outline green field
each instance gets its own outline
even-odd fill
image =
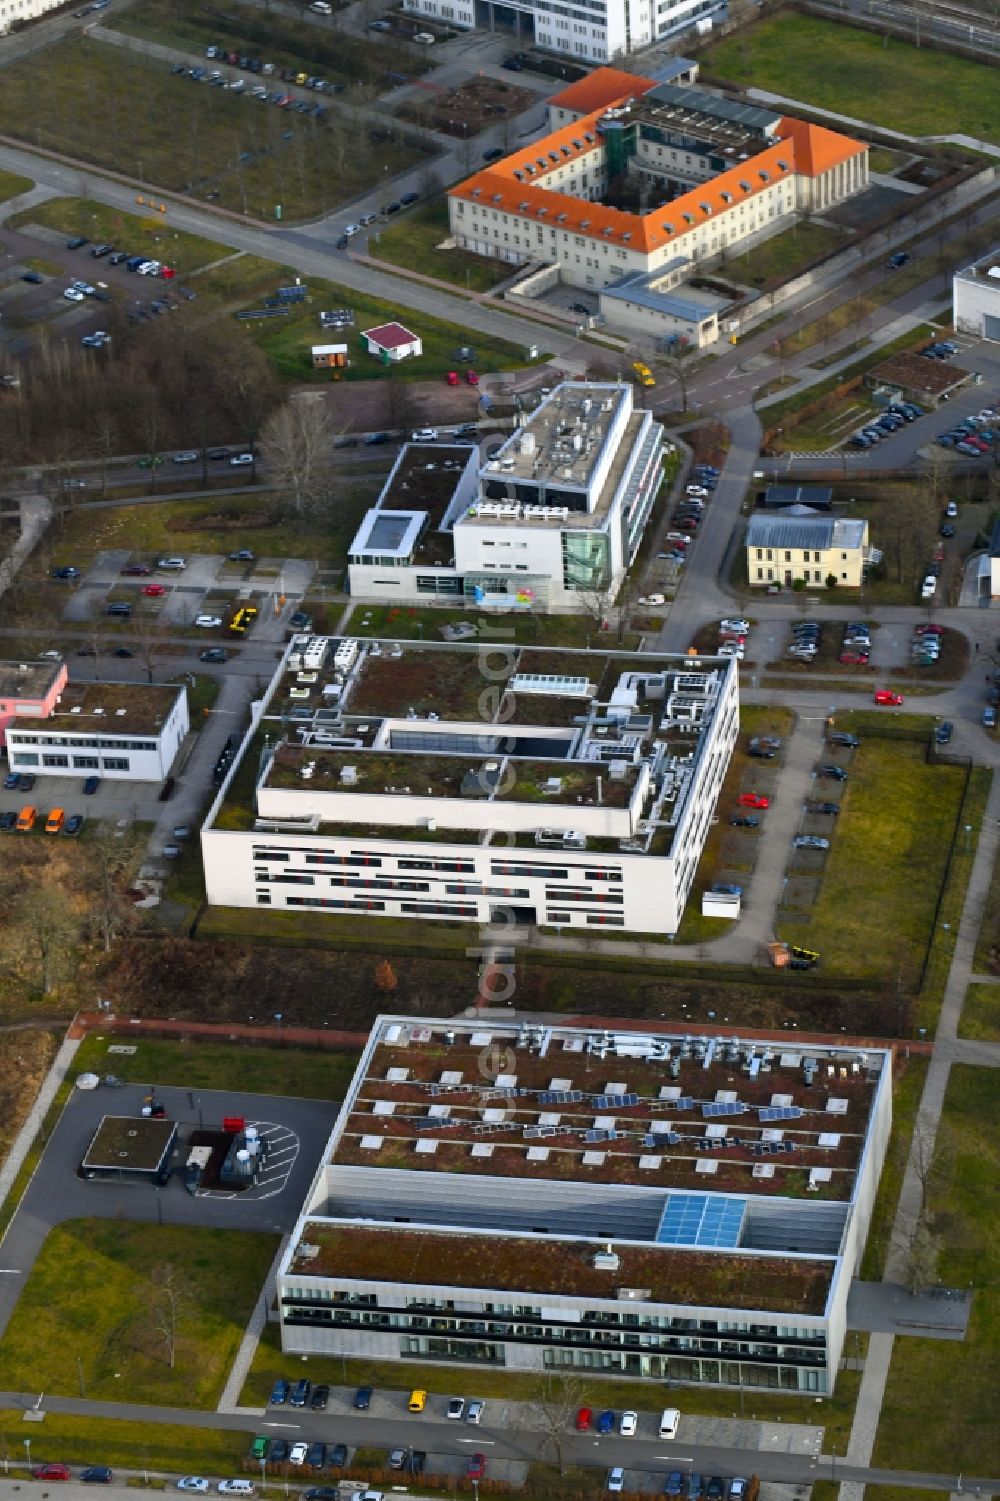
[[[800,268],[819,256],[836,248],[845,239],[845,232],[832,225],[809,223],[797,224],[753,247],[743,255],[727,257],[723,273],[742,284],[758,287],[773,278],[788,279],[795,275]]]
[[[389,117],[378,127],[356,120],[348,132],[326,98],[313,104],[326,114],[302,114],[173,75],[166,62],[77,35],[47,47],[43,67],[35,54],[12,62],[4,69],[4,88],[0,96],[0,130],[36,146],[65,153],[157,189],[182,193],[266,221],[298,219],[328,212],[390,174],[400,173],[426,159],[427,149]]]
[[[516,612],[489,612],[481,614],[468,610],[374,605],[356,605],[350,617],[350,633],[360,636],[434,641],[442,639],[441,628],[458,623],[471,623],[477,626],[480,639],[497,641],[520,645],[559,646],[584,649],[592,639],[595,646],[601,646],[608,640],[618,643],[614,632],[610,637],[597,631],[595,623],[589,615],[553,616]],[[630,634],[623,649],[637,649],[637,638]]]
[[[937,50],[919,49],[905,42],[806,15],[787,12],[750,27],[708,49],[702,58],[703,68],[716,75],[915,136],[962,133],[992,142],[1000,141],[1000,90],[994,87],[995,75],[988,67]]]
[[[475,347],[476,368],[480,373],[512,370],[527,365],[526,349],[468,330],[422,313],[416,315],[397,304],[386,302],[368,293],[320,281],[310,281],[310,297],[286,318],[248,325],[249,334],[263,349],[279,377],[289,382],[314,381],[310,347],[317,341],[318,309],[349,307],[354,313],[356,326],[345,334],[351,362],[346,372],[347,380],[385,379],[402,382],[441,379],[456,365],[456,350],[469,342]],[[361,347],[359,332],[396,319],[418,332],[422,342],[423,355],[387,367]]]
[[[93,1415],[71,1416],[46,1410],[44,1424],[32,1425],[24,1423],[21,1409],[0,1412],[0,1457],[10,1456],[13,1466],[24,1457],[23,1442],[26,1436],[33,1441],[32,1460],[57,1458],[61,1462],[84,1465],[98,1463],[144,1471],[175,1473],[193,1472],[210,1476],[236,1475],[251,1441],[250,1432],[109,1419]],[[10,1470],[12,1487],[29,1479],[26,1471]],[[31,1494],[30,1481],[24,1488]]]
[[[0,170],[0,200],[6,201],[35,187],[32,179],[10,171]]]
[[[962,1038],[990,1041],[1000,1041],[1000,985],[973,983],[968,987],[958,1030]]]
[[[53,229],[66,236],[83,234],[95,243],[105,241],[138,253],[146,251],[174,267],[183,277],[231,253],[224,244],[174,228],[169,222],[169,214],[163,215],[154,210],[147,215],[129,213],[89,198],[75,197],[60,197],[47,200],[11,216],[10,225],[19,228],[41,226]],[[85,270],[88,257],[85,249],[80,260]],[[55,274],[62,274],[61,266]]]
[[[1000,1123],[996,1070],[956,1064],[951,1071],[938,1138],[941,1166],[929,1188],[930,1226],[942,1246],[937,1273],[945,1286],[974,1290],[968,1335],[963,1343],[915,1338],[899,1339],[895,1344],[872,1463],[878,1467],[991,1476],[1000,1472],[1000,1425],[996,1420],[996,1394],[1000,1387],[1000,1246],[996,1234],[996,1186],[1000,1172]]]
[[[409,214],[403,222],[373,232],[369,241],[369,253],[374,257],[473,291],[488,291],[510,274],[512,268],[499,260],[470,253],[459,249],[441,250],[436,247],[450,234],[447,203],[441,201],[421,207]]]
[[[904,741],[868,739],[851,759],[844,797],[844,811],[837,821],[818,896],[805,921],[779,923],[779,938],[821,950],[825,969],[844,975],[900,974],[905,985],[911,985],[918,976],[945,868],[965,776],[958,767],[926,765],[923,746]]]
[[[9,1389],[45,1391],[89,1398],[186,1406],[215,1406],[278,1244],[274,1235],[107,1220],[76,1220],[50,1231],[0,1343],[0,1366]],[[161,1326],[167,1302],[163,1289],[169,1272],[174,1276],[177,1313],[169,1337]],[[129,1194],[152,1194],[151,1189],[135,1188]]]
[[[356,1053],[279,1046],[277,1035],[272,1046],[238,1046],[212,1041],[137,1038],[134,1055],[108,1055],[108,1047],[120,1042],[120,1037],[90,1034],[80,1046],[73,1063],[73,1076],[83,1072],[112,1073],[127,1081],[182,1086],[193,1090],[236,1089],[249,1093],[340,1101],[357,1063]]]

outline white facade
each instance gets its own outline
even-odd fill
[[[594,0],[593,4],[570,3],[553,7],[544,0],[504,0],[503,6],[487,0],[404,0],[404,9],[460,28],[511,29],[509,18],[513,13],[513,38],[520,43],[533,41],[541,48],[582,61],[604,63],[678,33],[725,9],[726,0],[603,0]],[[504,20],[497,26],[496,11],[504,12]]]
[[[1000,247],[979,262],[956,273],[953,279],[953,323],[957,331],[1000,343]]]
[[[428,445],[405,447],[373,511],[368,513],[349,550],[349,589],[353,598],[383,602],[465,601],[480,606],[562,613],[593,609],[595,596],[613,602],[636,554],[662,480],[663,430],[649,412],[634,408],[632,387],[624,384],[565,383],[557,387],[485,463],[471,450]],[[421,511],[419,473],[413,474],[413,460],[426,454],[442,466],[451,463],[455,481],[453,499]],[[446,456],[469,454],[466,464]]]
[[[8,725],[7,740],[10,768],[43,776],[99,776],[114,780],[160,782],[167,776],[190,726],[186,688],[149,687],[131,684],[87,685],[78,695],[72,683],[48,718],[25,725]]]
[[[832,1393],[845,1337],[849,1282],[858,1274],[891,1128],[892,1058],[889,1050],[789,1045],[789,1036],[743,1040],[734,1032],[699,1040],[665,1029],[650,1036],[628,1022],[615,1031],[383,1016],[377,1020],[276,1276],[283,1348],[288,1354],[447,1361],[540,1372],[558,1370],[816,1395]],[[674,1248],[704,1263],[682,1292],[670,1269]],[[613,1149],[586,1149],[593,1111],[612,1126]],[[727,1267],[739,1294],[730,1306],[706,1295],[718,1287],[713,1263]],[[700,1123],[721,1100],[739,1102],[730,1127]],[[758,1273],[773,1284],[765,1306],[754,1306],[753,1290]],[[801,1275],[815,1276],[824,1296],[803,1301]],[[783,1128],[765,1124],[776,1101],[790,1107]],[[715,1144],[706,1161],[690,1148],[708,1130]],[[712,1167],[726,1176],[727,1188],[714,1192]],[[503,1175],[489,1164],[494,1150],[504,1154]],[[502,1076],[483,1066],[493,1056],[502,1060]],[[649,1130],[665,1143],[650,1157]],[[773,1285],[787,1274],[787,1302]],[[848,1190],[833,1187],[840,1174],[850,1175]],[[706,1212],[715,1228],[701,1234]]]
[[[64,3],[64,0],[0,0],[0,34],[7,34],[13,26],[39,18]]]
[[[567,653],[553,654],[563,695],[537,674],[509,677],[506,691],[488,675],[505,648],[436,648],[483,677],[481,720],[442,719],[439,715],[352,713],[352,698],[363,692],[366,666],[383,660],[381,643],[355,641],[347,681],[320,691],[313,719],[297,718],[295,733],[264,762],[248,824],[219,819],[225,788],[201,832],[207,899],[214,905],[459,921],[674,933],[679,925],[738,732],[738,677],[733,661],[614,653],[622,668],[606,705],[595,700],[595,678],[607,673],[604,656],[579,651],[580,683],[566,679]],[[280,706],[289,659],[299,660],[294,639],[266,697],[263,726]],[[399,671],[417,683],[433,655],[421,648]],[[551,723],[539,710],[538,685],[552,708]],[[517,721],[517,695],[534,711]],[[333,655],[318,637],[315,661]],[[544,650],[530,653],[531,666],[546,663]],[[321,667],[316,687],[330,674]]]

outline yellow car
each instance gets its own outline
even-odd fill
[[[642,387],[647,388],[655,387],[656,383],[655,379],[649,372],[638,377],[638,382]]]
[[[415,1389],[411,1391],[408,1405],[409,1411],[413,1413],[423,1412],[426,1404],[427,1396],[427,1391],[422,1389]]]
[[[639,374],[649,374],[650,372],[649,367],[643,362],[637,361],[633,363],[632,367],[635,372]]]

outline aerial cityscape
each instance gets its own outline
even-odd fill
[[[606,1501],[914,1501],[1000,1495],[1000,27],[985,0],[0,0],[0,1501],[153,1491],[274,1501]]]

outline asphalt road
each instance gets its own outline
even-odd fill
[[[157,1088],[156,1094],[166,1107],[168,1118],[180,1122],[182,1143],[192,1128],[219,1126],[224,1115],[242,1115],[258,1125],[285,1128],[275,1152],[275,1167],[288,1165],[287,1175],[274,1177],[262,1192],[252,1189],[234,1197],[217,1194],[191,1196],[176,1176],[161,1191],[146,1183],[84,1182],[76,1172],[96,1128],[104,1114],[139,1116],[146,1086],[127,1085],[119,1089],[75,1090],[69,1099],[15,1215],[0,1244],[0,1332],[1,1336],[48,1232],[58,1223],[79,1218],[114,1218],[121,1214],[127,1219],[218,1228],[286,1232],[294,1225],[337,1113],[336,1102],[199,1090],[195,1093],[172,1087]],[[174,1159],[174,1168],[183,1166],[183,1148]]]

